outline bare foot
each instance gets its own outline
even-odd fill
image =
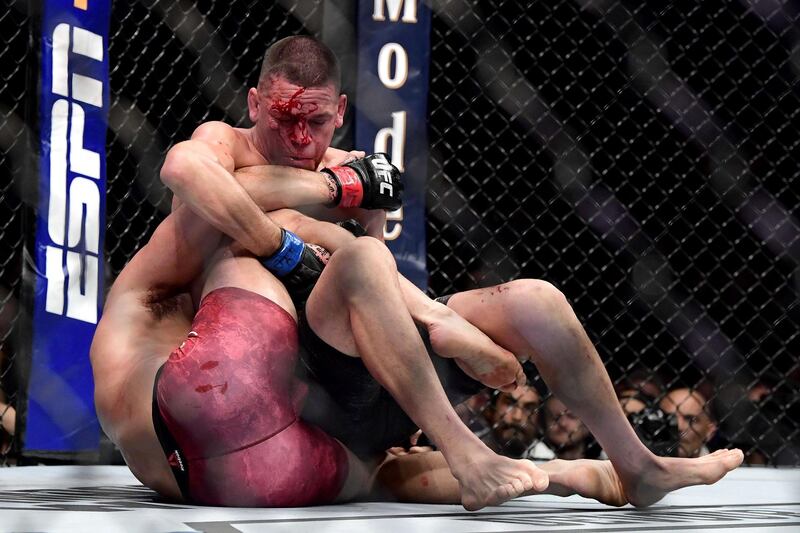
[[[548,475],[529,460],[516,460],[490,453],[477,460],[460,466],[457,473],[454,469],[453,473],[459,484],[462,504],[465,509],[472,511],[488,506],[498,505],[526,493],[541,493],[548,487]]]
[[[455,359],[457,364],[467,375],[489,387],[509,391],[526,382],[525,374],[518,360],[512,353],[497,345],[486,335],[455,312],[443,306],[427,326],[433,351],[442,357]]]
[[[556,459],[538,466],[549,475],[550,483],[545,493],[560,496],[569,496],[575,494],[596,500],[607,505],[622,506],[628,503],[620,480],[610,461],[580,459],[576,460],[566,460]]]
[[[656,457],[654,462],[637,473],[620,474],[624,492],[630,503],[638,507],[648,506],[660,500],[669,492],[684,487],[705,484],[712,484],[718,481],[726,474],[740,465],[744,457],[740,449],[719,450],[711,454],[698,458],[680,458]]]

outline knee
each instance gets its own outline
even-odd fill
[[[331,260],[326,269],[332,267],[336,269],[337,282],[345,287],[361,289],[373,282],[396,279],[397,273],[396,262],[385,244],[372,237],[361,237],[356,239],[339,249],[332,255]]]
[[[563,293],[556,287],[547,281],[536,279],[518,279],[503,285],[508,289],[507,296],[510,300],[510,304],[522,317],[530,313],[533,308],[540,312],[549,314],[571,312],[571,307]]]

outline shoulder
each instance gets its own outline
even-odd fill
[[[233,159],[235,169],[248,166],[262,165],[267,163],[266,159],[260,154],[252,139],[250,129],[236,128],[223,122],[212,121],[200,125],[192,134],[192,140],[204,142],[217,152],[224,151]]]
[[[223,148],[232,153],[244,153],[255,152],[255,147],[252,142],[249,129],[236,128],[226,123],[217,121],[210,121],[202,124],[195,129],[190,138],[194,141],[201,141],[216,148]]]
[[[192,139],[196,139],[203,140],[221,138],[235,139],[236,135],[236,130],[229,124],[219,121],[211,121],[200,124],[192,134]]]

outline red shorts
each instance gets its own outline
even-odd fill
[[[191,502],[208,505],[268,507],[303,506],[332,502],[340,492],[347,475],[348,459],[343,446],[317,428],[297,419],[303,390],[293,374],[298,351],[296,323],[286,311],[260,295],[239,288],[223,288],[211,292],[202,301],[186,341],[171,354],[156,378],[154,393],[154,422],[159,438],[185,497]]]

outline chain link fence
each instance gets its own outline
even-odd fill
[[[633,420],[648,444],[666,453],[695,453],[694,447],[742,446],[751,462],[800,465],[800,338],[800,239],[798,170],[800,46],[797,5],[775,1],[646,2],[567,0],[557,2],[433,0],[429,110],[431,150],[428,203],[428,263],[431,293],[443,294],[525,277],[548,279],[567,295],[597,346]],[[169,210],[170,197],[157,177],[166,150],[208,119],[246,126],[246,88],[254,83],[264,49],[278,38],[301,32],[324,37],[326,10],[337,2],[280,0],[276,2],[125,0],[113,3],[110,39],[111,106],[109,115],[106,255],[109,284]],[[23,170],[31,120],[25,109],[34,94],[25,69],[32,59],[28,45],[26,4],[14,3],[0,16],[2,75],[2,180],[0,184],[0,345],[3,355],[1,400],[13,406],[15,394],[14,326],[17,322],[23,242]],[[466,422],[497,449],[511,455],[598,456],[602,453],[530,368],[532,387],[513,396],[479,395],[459,408]]]
[[[434,2],[430,101],[432,158],[429,204],[429,263],[434,291],[451,292],[522,277],[546,278],[564,291],[594,340],[621,395],[636,396],[640,417],[662,419],[664,423],[648,422],[648,439],[668,453],[694,453],[699,446],[741,445],[751,463],[800,464],[799,332],[800,252],[798,153],[800,50],[797,4],[771,1],[641,2],[580,0],[549,2],[443,0]],[[515,433],[507,428],[518,407],[510,407],[505,420],[496,407],[520,403],[517,397],[478,401],[464,417],[494,427],[496,437],[529,433],[563,456],[585,439],[556,399],[546,401]],[[534,380],[539,396],[547,394],[539,379]]]
[[[209,2],[127,0],[113,3],[109,55],[111,62],[111,106],[109,118],[107,217],[106,251],[112,279],[148,238],[170,207],[171,195],[160,182],[159,171],[168,147],[189,138],[196,127],[205,121],[220,120],[239,126],[247,126],[247,88],[257,79],[263,53],[271,43],[283,37],[320,27],[323,1],[295,2]]]
[[[25,202],[30,198],[30,190],[25,184],[26,170],[30,164],[31,142],[29,122],[33,94],[28,81],[28,66],[32,55],[28,40],[29,17],[26,2],[12,2],[6,4],[0,16],[0,132],[0,467],[12,462],[8,452],[16,445],[14,440],[16,416],[15,408],[18,388],[16,368],[17,364],[18,340],[16,334],[21,312],[22,265],[24,244],[23,221],[25,215]]]

